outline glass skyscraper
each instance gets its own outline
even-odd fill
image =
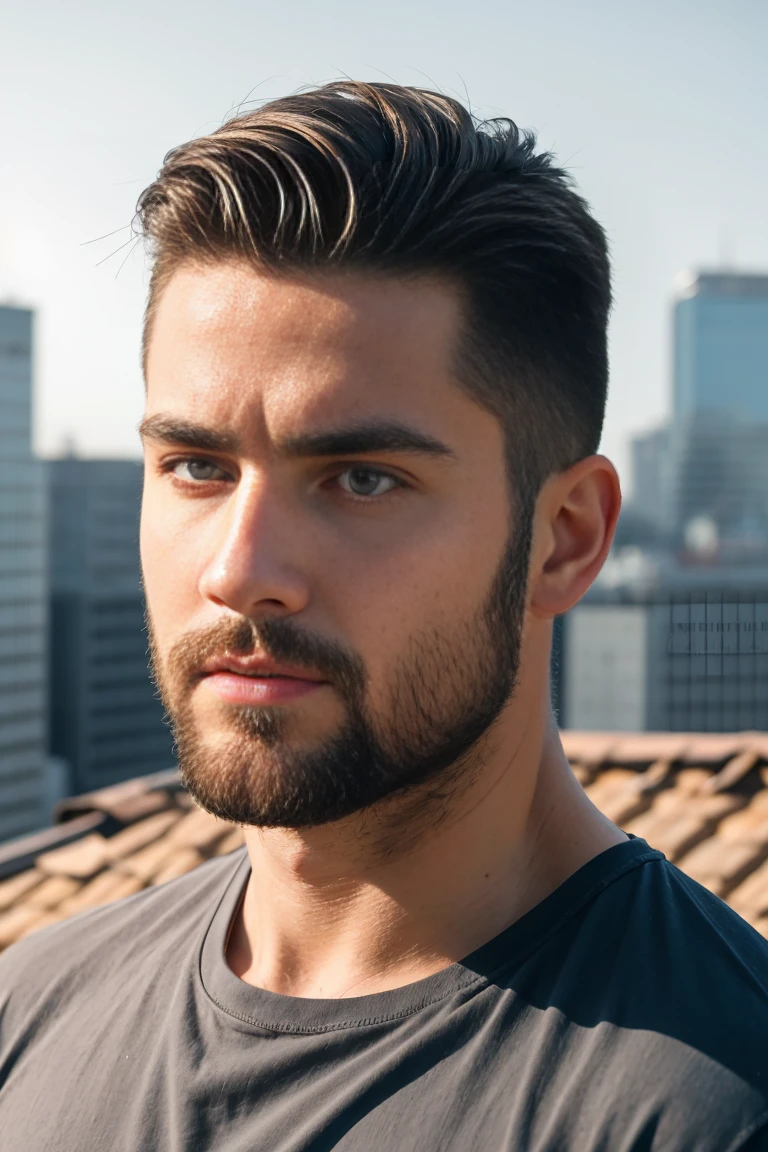
[[[679,284],[680,292],[674,311],[673,417],[677,421],[703,413],[726,412],[738,420],[768,423],[768,275],[717,272],[686,275]]]
[[[682,547],[686,532],[694,520],[709,519],[721,545],[748,553],[768,549],[768,275],[718,272],[686,273],[678,282],[678,294],[673,313],[673,364],[672,419],[668,424],[633,440],[634,504],[638,512],[658,525],[674,547]]]

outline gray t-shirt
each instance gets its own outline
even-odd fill
[[[251,869],[245,849],[208,863],[176,881],[50,927],[18,943],[0,957],[0,1146],[4,1152],[299,1152],[636,1152],[723,1152],[768,1150],[768,945],[721,902],[636,838],[602,852],[518,922],[460,963],[398,990],[358,998],[321,1000],[286,997],[252,987],[236,977],[225,962],[225,937]]]

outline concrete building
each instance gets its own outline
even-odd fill
[[[664,564],[646,557],[644,571],[614,582],[610,569],[564,620],[561,658],[563,673],[561,724],[570,728],[624,730],[725,732],[768,729],[768,567]]]
[[[47,626],[45,488],[42,466],[32,455],[31,435],[33,314],[27,309],[0,305],[0,841],[20,835],[49,821],[46,809],[46,636]]]
[[[162,709],[149,678],[138,550],[138,528],[142,475],[141,464],[132,461],[64,459],[48,461],[50,517],[51,590],[50,707],[52,753],[68,762],[71,771],[70,794],[92,790],[139,775],[173,766],[170,732],[162,720]]]

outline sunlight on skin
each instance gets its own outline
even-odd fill
[[[393,674],[410,638],[423,630],[450,629],[484,602],[509,534],[509,502],[501,426],[461,388],[452,374],[452,354],[461,322],[460,301],[445,283],[355,275],[275,279],[239,263],[179,268],[160,299],[147,365],[146,475],[141,538],[143,572],[161,658],[184,634],[232,616],[284,615],[357,653],[366,665],[370,710],[383,715]],[[457,792],[437,825],[423,797],[397,796],[334,824],[301,830],[248,828],[246,838],[254,872],[231,933],[228,960],[235,973],[257,986],[301,996],[357,995],[393,988],[438,970],[493,937],[598,852],[626,838],[589,803],[568,769],[548,703],[551,619],[575,603],[596,576],[609,549],[620,501],[617,473],[603,456],[592,456],[546,482],[537,501],[518,689],[494,727],[469,786]],[[328,684],[278,702],[287,716],[286,742],[298,748],[315,744],[339,728],[344,709]],[[343,454],[296,451],[296,443],[326,432],[392,423],[447,449],[443,452],[401,445]],[[204,682],[193,691],[194,718],[212,758],[223,754],[230,739],[226,701]],[[173,422],[229,437],[216,451],[173,439]],[[354,468],[375,472],[366,495],[351,487]]]

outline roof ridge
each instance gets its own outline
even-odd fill
[[[588,770],[594,770],[606,765],[643,765],[647,767],[661,760],[674,764],[693,764],[723,767],[738,756],[749,752],[754,754],[753,766],[761,761],[768,762],[768,733],[759,731],[742,731],[733,733],[657,732],[615,732],[562,729],[560,734],[564,750],[569,761],[578,763]]]
[[[128,827],[173,805],[176,794],[185,791],[177,767],[138,777],[60,801],[54,808],[52,826],[30,833],[0,845],[0,879],[6,879],[33,866],[38,858],[45,853],[64,847],[97,832],[107,840]]]
[[[25,835],[0,845],[0,881],[34,866],[38,857],[46,852],[75,842],[96,831],[106,835],[110,835],[110,825],[114,825],[114,832],[119,830],[116,821],[105,813],[96,811],[91,811],[66,822]]]
[[[55,823],[65,822],[75,815],[96,810],[110,813],[135,797],[163,791],[175,792],[184,790],[178,768],[174,767],[159,772],[133,777],[127,780],[95,790],[62,799],[53,808],[53,818]]]

